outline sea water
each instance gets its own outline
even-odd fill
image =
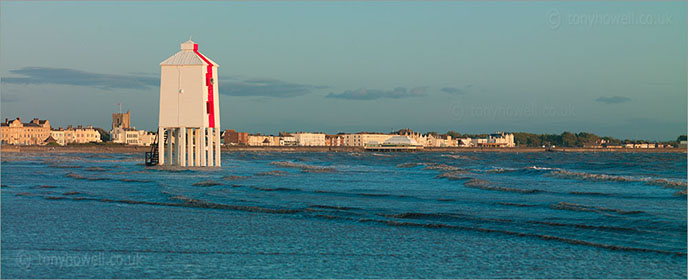
[[[154,169],[143,166],[143,154],[2,154],[2,278],[385,278],[686,278],[686,153],[318,153],[238,152],[222,154],[222,168],[203,170]]]

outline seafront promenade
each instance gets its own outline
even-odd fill
[[[402,152],[488,152],[511,153],[552,152],[612,152],[635,153],[687,153],[686,148],[666,148],[644,149],[608,148],[583,148],[571,147],[544,149],[546,148],[526,147],[503,148],[487,147],[426,147],[421,150],[411,150]],[[150,147],[118,145],[106,145],[77,145],[55,146],[25,146],[3,145],[0,148],[0,153],[115,153],[143,153],[150,150]],[[273,152],[370,152],[361,147],[333,146],[314,146],[310,147],[306,146],[224,146],[220,149],[224,152],[260,151]]]

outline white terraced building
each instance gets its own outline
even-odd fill
[[[363,133],[357,133],[355,134],[346,134],[342,135],[342,141],[344,146],[356,146],[360,147],[364,146],[368,144],[380,144],[389,139],[395,135],[387,134]]]
[[[291,133],[291,134],[294,138],[297,146],[325,146],[325,136],[327,136],[323,133],[306,133],[301,132],[297,133]]]

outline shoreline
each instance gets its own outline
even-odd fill
[[[465,148],[457,147],[427,147],[421,150],[414,150],[394,152],[389,153],[457,152],[486,152],[509,153],[565,152],[611,152],[634,153],[687,153],[686,148],[666,148],[644,149],[610,148],[558,148],[550,149],[530,147],[500,148],[476,147]],[[135,154],[150,151],[150,147],[140,146],[108,145],[78,145],[56,146],[24,146],[2,145],[0,151],[2,154],[7,153],[126,153]],[[323,146],[314,147],[298,146],[226,146],[221,148],[221,152],[283,152],[287,153],[292,152],[359,152],[382,153],[378,152],[366,151],[363,147]]]

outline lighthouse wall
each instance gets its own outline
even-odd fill
[[[205,66],[201,65],[184,65],[180,66],[161,66],[161,75],[160,107],[159,118],[159,127],[207,127],[208,123],[208,115],[206,111],[207,91],[205,84]],[[183,92],[179,93],[180,88]]]
[[[213,70],[213,77],[214,81],[213,88],[214,112],[214,118],[215,128],[220,131],[220,109],[219,88],[218,67],[214,65]]]
[[[197,51],[197,46],[192,40],[181,44],[181,51],[161,63],[160,109],[159,114],[158,144],[159,165],[194,166],[221,166],[219,86],[218,82],[217,65]],[[210,70],[212,74],[211,80],[207,75]]]

